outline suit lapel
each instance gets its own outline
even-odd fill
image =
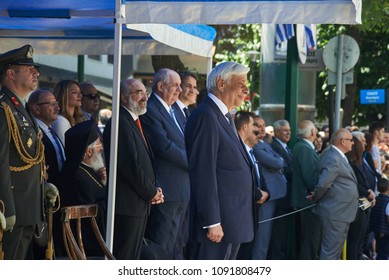
[[[247,163],[251,166],[251,162],[244,147],[244,145],[240,137],[239,136],[237,137],[230,126],[227,119],[226,118],[222,113],[215,103],[208,97],[205,101],[209,103],[211,107],[214,111],[217,116],[218,120],[222,127],[223,127],[233,140],[244,157]]]
[[[170,125],[174,127],[180,134],[182,134],[175,122],[161,102],[158,99],[155,95],[155,93],[153,93],[150,98],[149,101],[150,102],[156,106],[160,113]]]
[[[174,103],[172,106],[174,110],[175,114],[175,115],[180,126],[182,131],[185,131],[186,121],[186,117],[182,111],[177,103]]]

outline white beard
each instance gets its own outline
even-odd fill
[[[90,163],[91,168],[97,173],[101,168],[105,167],[104,159],[102,153],[97,153],[95,150],[91,158]],[[106,185],[107,181],[107,180],[100,179],[100,181],[104,184],[102,185]]]

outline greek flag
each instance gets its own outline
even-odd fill
[[[295,36],[293,25],[294,24],[277,24],[276,26],[275,41],[275,45],[278,45],[288,40],[294,36]],[[312,50],[314,50],[316,46],[316,25],[312,24],[304,24],[305,34],[306,39],[307,51]]]
[[[316,25],[312,24],[306,24],[304,25],[305,29],[306,39],[307,50],[310,51],[314,50],[316,47]]]
[[[288,40],[294,36],[295,36],[293,25],[294,24],[277,24],[276,26],[275,41],[275,45],[281,44],[283,42]]]

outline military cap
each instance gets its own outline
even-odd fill
[[[40,65],[34,62],[33,59],[33,49],[31,45],[25,45],[23,47],[9,51],[1,55],[0,56],[0,70],[2,70],[6,69],[11,65],[28,65],[32,66],[39,67]]]

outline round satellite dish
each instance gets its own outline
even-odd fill
[[[343,58],[342,73],[345,73],[351,70],[355,65],[359,59],[360,51],[359,47],[355,39],[348,35],[344,35],[343,46]],[[335,36],[328,43],[324,49],[323,54],[323,59],[324,63],[328,69],[332,72],[336,72],[337,70],[338,45],[338,40],[339,36]]]
[[[303,24],[297,24],[296,27],[296,34],[297,48],[300,62],[303,64],[305,64],[307,56],[307,48],[306,39],[305,28]]]

